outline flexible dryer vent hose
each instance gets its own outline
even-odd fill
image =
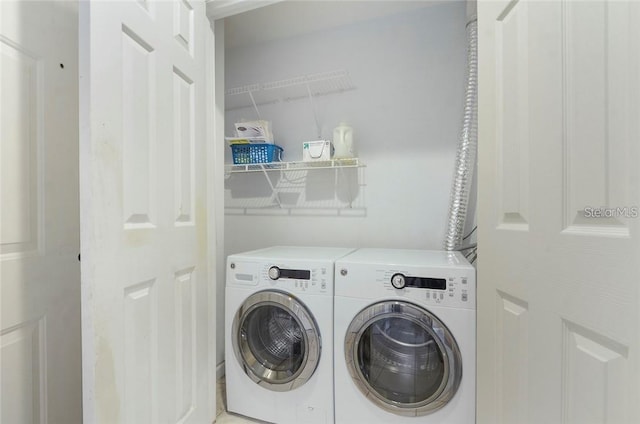
[[[461,245],[467,212],[469,197],[477,151],[477,63],[477,19],[473,19],[467,25],[467,31],[468,47],[467,51],[468,61],[463,124],[458,143],[454,176],[450,198],[447,230],[444,245],[445,250],[449,251],[458,249]]]

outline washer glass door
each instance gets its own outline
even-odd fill
[[[398,301],[386,301],[369,306],[359,313],[352,322],[347,332],[345,340],[345,356],[350,375],[362,393],[380,407],[395,414],[408,416],[425,415],[443,407],[453,397],[459,386],[462,374],[461,355],[454,337],[440,320],[425,309],[410,303]]]
[[[290,294],[277,291],[268,290],[255,293],[246,299],[235,315],[232,328],[234,350],[236,357],[246,374],[256,383],[268,389],[276,391],[285,391],[292,390],[304,384],[313,374],[319,362],[321,345],[320,334],[317,324],[306,306]]]

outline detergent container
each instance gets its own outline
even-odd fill
[[[333,131],[333,136],[334,158],[337,159],[346,158],[350,158],[354,157],[353,140],[353,129],[344,122],[338,125]]]

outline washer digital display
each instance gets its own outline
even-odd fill
[[[304,270],[284,269],[280,269],[280,277],[283,278],[293,279],[306,280],[310,280],[311,274],[312,273],[308,270]]]

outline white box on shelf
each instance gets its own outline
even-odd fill
[[[328,140],[317,140],[313,141],[307,141],[303,142],[303,161],[307,162],[314,161],[329,161],[331,158],[331,142]]]
[[[257,120],[253,121],[239,122],[235,123],[235,128],[238,138],[255,139],[262,139],[269,143],[273,143],[274,139],[271,127],[270,122],[265,120]]]

